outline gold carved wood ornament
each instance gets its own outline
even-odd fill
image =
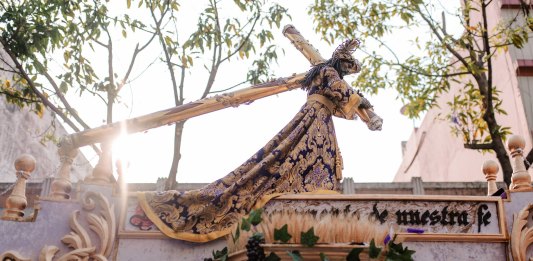
[[[4,261],[31,261],[31,259],[24,257],[19,253],[16,251],[8,251],[1,254],[0,255],[0,260]]]
[[[527,227],[529,215],[530,217],[530,212],[533,208],[533,204],[529,204],[517,213],[514,219],[512,231],[511,236],[511,250],[514,261],[520,261],[533,260],[533,258],[527,259],[526,255],[527,253],[527,249],[533,242],[533,227]]]
[[[70,227],[72,231],[63,237],[61,241],[71,249],[71,251],[55,259],[54,258],[59,250],[57,246],[44,246],[41,250],[39,257],[39,261],[45,261],[90,260],[98,260],[107,261],[111,254],[113,244],[115,240],[116,232],[116,221],[114,207],[102,194],[90,191],[85,193],[81,203],[84,210],[89,229],[93,231],[98,237],[100,244],[96,246],[91,240],[87,229],[80,221],[80,216],[81,212],[78,210],[72,212],[70,220]]]

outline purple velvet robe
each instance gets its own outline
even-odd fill
[[[338,148],[332,119],[333,115],[355,120],[355,111],[361,99],[348,84],[339,77],[337,71],[330,67],[324,67],[316,78],[308,92],[309,98],[290,122],[262,148],[243,164],[225,176],[200,189],[186,192],[170,191],[160,192],[145,192],[139,193],[140,204],[146,214],[159,229],[169,237],[196,242],[205,242],[228,234],[233,226],[252,209],[260,207],[270,199],[281,194],[320,191],[339,191],[342,166],[342,159]]]

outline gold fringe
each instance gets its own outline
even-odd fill
[[[188,232],[184,232],[174,231],[161,221],[157,215],[148,204],[145,194],[145,192],[138,192],[137,196],[140,205],[146,215],[158,228],[162,233],[171,238],[194,242],[202,243],[211,241],[227,235],[234,231],[235,231],[236,226],[231,228],[219,231],[212,232],[207,234],[196,234]],[[290,193],[273,193],[275,194],[266,195],[256,202],[254,209],[262,208],[269,201],[274,198],[283,195]],[[313,192],[299,193],[302,194],[339,194],[339,192],[330,190],[318,190]]]

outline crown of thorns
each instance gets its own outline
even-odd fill
[[[342,44],[337,47],[332,56],[333,58],[342,59],[353,59],[352,54],[360,45],[360,40],[356,39],[349,39],[345,41]]]

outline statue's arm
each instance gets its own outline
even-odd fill
[[[326,67],[324,73],[324,79],[326,80],[329,87],[325,91],[325,95],[332,99],[337,106],[337,108],[334,114],[335,116],[347,119],[352,120],[357,118],[356,110],[362,105],[364,101],[368,102],[357,93],[347,82],[340,78],[339,74],[334,68],[330,67]]]

